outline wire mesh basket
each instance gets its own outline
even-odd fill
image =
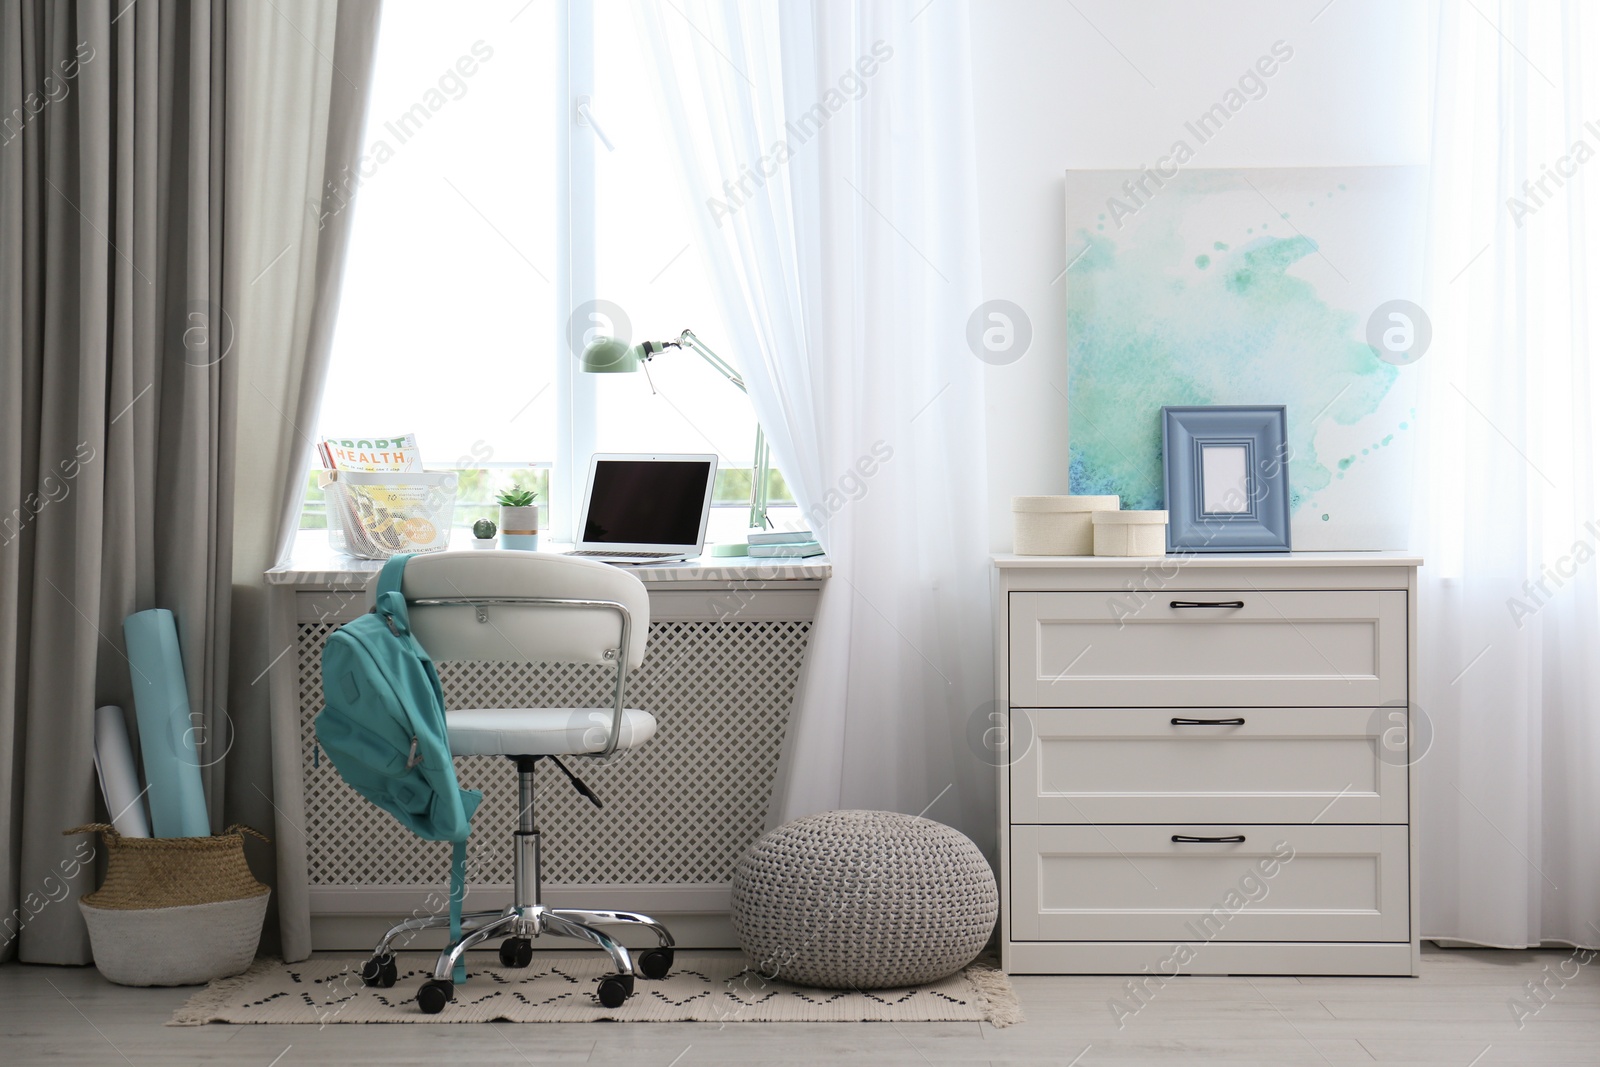
[[[455,472],[377,473],[346,471],[320,471],[317,479],[326,496],[329,545],[337,552],[367,559],[385,559],[401,553],[427,553],[448,548],[459,476]]]

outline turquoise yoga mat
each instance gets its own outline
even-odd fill
[[[124,631],[130,667],[152,830],[155,837],[196,837],[209,835],[210,831],[194,737],[197,721],[192,720],[174,617],[167,609],[153,609],[132,614],[125,620]]]

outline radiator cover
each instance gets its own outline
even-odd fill
[[[762,833],[811,622],[769,621],[653,622],[643,667],[630,673],[628,704],[655,714],[659,730],[647,745],[603,763],[578,757],[567,763],[605,803],[598,811],[553,768],[540,767],[537,812],[544,839],[544,880],[553,884],[727,885],[739,856]],[[312,888],[441,885],[448,881],[449,845],[421,840],[347,786],[317,746],[312,723],[322,707],[320,652],[337,623],[297,623],[300,727],[308,882]],[[447,707],[608,707],[613,671],[596,665],[461,662],[438,664]],[[484,791],[469,849],[469,885],[508,885],[512,880],[512,855],[507,836],[517,821],[516,771],[504,757],[462,757],[455,762],[462,786]]]

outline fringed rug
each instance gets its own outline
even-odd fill
[[[456,987],[455,1000],[437,1015],[423,1014],[415,1001],[416,988],[431,975],[434,953],[401,953],[399,980],[390,990],[363,986],[359,973],[366,956],[328,954],[294,964],[260,959],[243,975],[212,982],[175,1013],[171,1025],[278,1023],[303,1024],[358,1023],[581,1022],[859,1022],[985,1021],[1002,1028],[1021,1021],[1021,1012],[1007,975],[983,960],[941,981],[914,988],[861,991],[823,990],[793,985],[753,972],[739,953],[679,951],[669,977],[658,982],[637,978],[634,995],[619,1009],[606,1009],[593,997],[597,982],[612,969],[604,954],[557,951],[537,952],[531,967],[516,970],[472,960],[467,983]]]

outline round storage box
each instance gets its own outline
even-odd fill
[[[1116,511],[1120,506],[1120,498],[1116,496],[1020,496],[1013,498],[1012,506],[1014,523],[1014,553],[1020,555],[1092,555],[1094,550],[1091,514],[1101,511]]]
[[[130,986],[196,985],[243,972],[252,964],[259,942],[270,891],[251,874],[243,849],[243,834],[266,838],[245,826],[231,826],[224,834],[207,837],[163,838],[123,838],[109,825],[99,824],[74,829],[67,834],[98,830],[109,853],[105,883],[78,902],[85,919],[96,966],[109,981]]]
[[[758,839],[736,866],[731,885],[732,922],[745,953],[762,974],[797,984],[833,988],[872,989],[918,985],[944,978],[969,964],[986,945],[999,913],[994,873],[978,848],[960,832],[937,822],[893,812],[843,810],[795,819]]]
[[[1102,511],[1093,514],[1094,556],[1160,557],[1165,554],[1168,513],[1164,511]]]

